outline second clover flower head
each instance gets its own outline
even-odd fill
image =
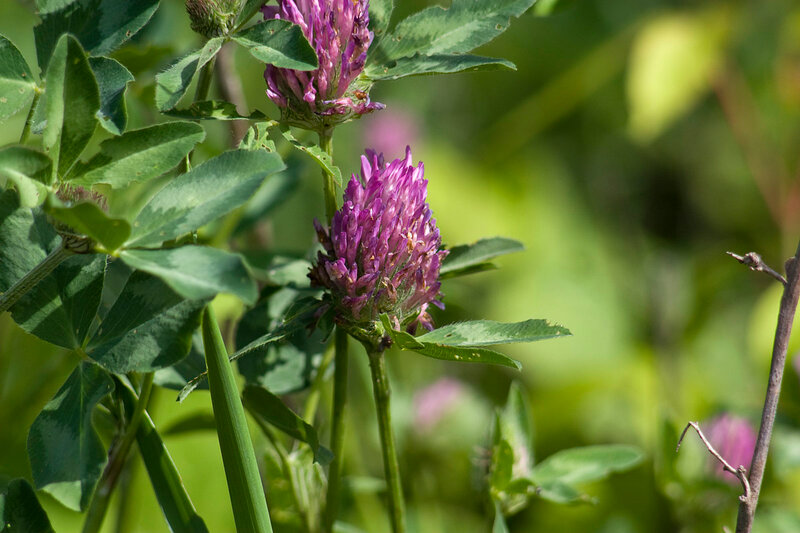
[[[396,328],[405,327],[412,331],[420,324],[432,330],[432,322],[427,310],[430,303],[443,307],[438,299],[441,285],[438,279],[440,266],[448,252],[441,249],[441,238],[426,200],[427,190],[423,164],[412,165],[411,150],[407,148],[405,158],[385,163],[382,156],[368,150],[362,158],[361,180],[354,174],[345,189],[343,205],[334,215],[330,228],[323,228],[317,220],[315,225],[322,248],[309,274],[313,285],[326,288],[329,292],[338,320],[347,325],[367,327],[386,312]]]
[[[384,107],[382,104],[370,102],[368,94],[369,85],[359,85],[356,79],[364,68],[368,49],[374,36],[369,30],[368,0],[277,0],[278,6],[263,6],[264,19],[283,19],[298,25],[315,50],[319,61],[319,69],[307,72],[266,66],[267,96],[281,109],[283,120],[292,125],[317,131],[327,129],[345,121]]]

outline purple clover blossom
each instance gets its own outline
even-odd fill
[[[264,74],[267,84],[267,95],[282,111],[283,119],[291,125],[318,131],[329,128],[347,120],[384,107],[383,104],[369,102],[368,85],[358,87],[353,83],[364,68],[368,49],[374,36],[369,30],[368,0],[277,0],[278,6],[263,6],[264,19],[284,19],[298,25],[315,50],[319,61],[319,68],[308,72],[267,66]]]
[[[726,461],[735,468],[743,466],[749,471],[757,436],[750,423],[745,419],[725,413],[712,419],[708,425],[707,436],[708,440]],[[716,474],[731,483],[739,483],[735,475],[724,471],[719,463],[713,458],[712,464]]]
[[[378,320],[381,314],[387,313],[397,330],[404,326],[410,331],[415,330],[418,323],[432,330],[432,320],[426,309],[430,303],[444,307],[438,299],[441,284],[438,280],[440,264],[448,252],[440,249],[441,239],[430,209],[426,202],[427,190],[423,164],[413,167],[411,151],[407,146],[405,158],[384,163],[383,157],[370,150],[361,159],[361,180],[354,173],[344,192],[343,205],[335,214],[328,230],[315,220],[315,227],[323,248],[309,274],[313,285],[327,288],[340,321],[354,325],[367,325]]]
[[[420,431],[427,431],[431,429],[451,411],[465,395],[465,386],[460,380],[444,376],[416,393],[413,398],[414,412],[414,425]]]

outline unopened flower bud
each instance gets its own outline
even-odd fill
[[[229,34],[234,25],[239,12],[241,0],[186,0],[186,10],[190,18],[192,30],[208,38]]]

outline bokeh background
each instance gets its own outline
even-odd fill
[[[484,480],[493,410],[503,403],[511,380],[520,380],[529,393],[534,418],[536,459],[575,445],[630,442],[646,450],[646,461],[634,470],[583,488],[595,502],[565,507],[537,500],[508,521],[511,532],[715,532],[734,525],[738,488],[716,477],[694,435],[676,456],[677,435],[688,420],[708,421],[724,412],[746,418],[757,428],[781,289],[770,277],[750,272],[724,254],[757,250],[777,270],[795,250],[800,231],[800,5],[790,0],[697,2],[656,0],[564,0],[555,6],[542,0],[538,9],[515,20],[509,30],[477,53],[511,59],[519,70],[406,79],[377,86],[371,95],[388,109],[337,129],[335,162],[347,173],[357,170],[362,149],[375,145],[394,158],[410,143],[415,159],[425,163],[430,203],[447,244],[454,245],[501,234],[524,242],[527,251],[497,260],[502,269],[445,282],[446,310],[434,316],[440,324],[471,317],[515,321],[536,316],[569,326],[574,337],[505,349],[523,363],[523,371],[436,362],[408,352],[390,355],[401,465],[409,504],[411,532],[486,532],[491,525]],[[77,363],[74,357],[21,332],[5,314],[0,319],[0,481],[31,474],[24,445],[30,423]],[[758,532],[800,532],[800,387],[793,354],[800,348],[796,334],[790,350],[777,428],[757,518]],[[353,347],[346,461],[351,490],[344,504],[345,519],[371,533],[389,530],[373,480],[382,473],[365,357]],[[163,0],[156,17],[127,47],[115,55],[138,77],[127,93],[131,129],[162,120],[153,109],[154,57],[160,68],[199,45],[178,0]],[[165,437],[188,490],[212,532],[234,531],[216,435],[208,430]],[[323,212],[318,168],[298,157],[294,193],[246,238],[271,251],[302,253],[314,242],[311,220]],[[144,471],[134,463],[104,531],[167,531]],[[36,65],[32,29],[36,21],[30,0],[0,1],[0,32],[18,45],[31,65]],[[173,391],[158,390],[152,410],[157,426],[163,429],[188,415],[212,411],[205,391],[178,405]],[[234,56],[248,106],[275,117],[276,110],[264,95],[263,67],[244,52]],[[57,531],[79,531],[81,516],[40,495]],[[205,123],[209,135],[204,148],[206,156],[227,148],[227,124]],[[427,398],[419,393],[447,376],[447,394],[434,401],[437,416],[420,414]],[[25,116],[18,116],[0,129],[0,145],[16,141]],[[401,0],[394,21],[429,4],[426,0]],[[142,198],[112,201],[112,210],[136,210]],[[240,311],[235,302],[227,302],[229,317]],[[326,416],[316,421],[327,435]],[[254,432],[260,451],[268,445]]]

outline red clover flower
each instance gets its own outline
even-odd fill
[[[284,19],[298,25],[315,50],[319,61],[319,68],[308,72],[279,68],[268,64],[264,75],[267,83],[267,96],[281,109],[283,120],[292,125],[317,131],[323,130],[377,109],[383,109],[383,104],[370,102],[368,92],[369,84],[355,80],[363,70],[368,50],[374,36],[369,30],[368,0],[277,0],[278,6],[263,6],[264,19]]]
[[[707,432],[708,440],[720,454],[724,458],[735,468],[743,466],[749,471],[757,436],[748,420],[725,413],[711,420]],[[729,482],[737,483],[736,477],[729,472],[725,472],[715,459],[711,463],[717,475]]]
[[[313,286],[325,287],[329,291],[339,322],[367,328],[384,313],[388,314],[396,328],[404,327],[413,332],[418,323],[432,330],[432,321],[426,309],[430,303],[444,307],[438,299],[441,284],[438,279],[441,262],[448,252],[441,249],[441,238],[426,200],[427,190],[423,164],[412,165],[411,149],[406,148],[406,158],[384,163],[383,157],[370,150],[361,159],[361,180],[354,173],[344,192],[343,205],[335,214],[328,230],[315,220],[315,225],[322,248],[309,274]]]

